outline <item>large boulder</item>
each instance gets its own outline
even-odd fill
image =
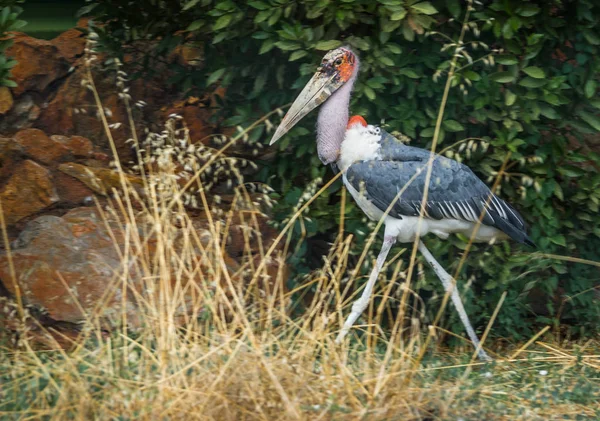
[[[19,164],[0,192],[0,198],[6,224],[11,225],[28,216],[33,215],[41,211],[59,201],[59,198],[54,185],[51,179],[49,170],[31,160],[27,160]]]
[[[67,75],[70,67],[70,63],[68,59],[62,55],[60,50],[53,42],[34,38],[22,33],[16,33],[13,38],[14,44],[7,49],[6,54],[16,60],[17,64],[11,69],[12,79],[19,85],[12,89],[13,95],[18,96],[27,91],[33,91],[39,93],[43,93],[49,88],[51,84]]]
[[[11,295],[16,294],[18,285],[25,304],[41,309],[54,321],[79,323],[89,319],[90,315],[97,316],[109,326],[126,316],[132,328],[143,322],[138,318],[145,312],[140,310],[168,284],[173,291],[180,291],[178,313],[181,318],[202,306],[203,296],[196,292],[201,285],[216,288],[215,282],[206,283],[206,279],[214,279],[215,273],[225,269],[228,273],[219,277],[221,289],[229,297],[231,293],[227,279],[231,279],[237,291],[245,291],[243,285],[252,278],[251,267],[259,266],[260,253],[252,254],[252,248],[247,249],[249,257],[241,253],[239,241],[229,241],[223,253],[211,243],[212,234],[207,221],[201,218],[194,221],[193,228],[200,240],[200,244],[189,245],[189,231],[172,228],[165,240],[170,248],[167,252],[161,252],[160,242],[152,229],[155,225],[142,219],[134,224],[125,224],[110,213],[102,214],[93,208],[76,208],[61,217],[45,215],[29,222],[13,244],[10,259],[8,253],[0,253],[0,280]],[[258,289],[270,294],[276,289],[275,284],[284,286],[287,273],[286,265],[279,259],[269,259],[265,272],[259,277]],[[249,229],[256,232],[245,239],[247,244],[255,243],[260,236],[267,246],[272,239],[268,229],[261,233],[261,226]],[[153,258],[159,252],[167,256],[179,253],[179,258],[170,260],[165,271],[152,266],[161,260]],[[142,246],[141,250],[136,247],[136,236]],[[15,275],[13,279],[10,263],[11,259]],[[195,283],[197,287],[189,288],[189,283]],[[280,289],[277,296],[285,292]],[[188,268],[197,268],[190,272]],[[135,232],[133,238],[129,233]]]

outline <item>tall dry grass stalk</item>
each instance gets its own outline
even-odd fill
[[[91,60],[87,59],[88,82],[106,130],[120,177],[121,189],[113,195],[108,207],[97,207],[110,232],[116,220],[125,242],[114,242],[123,264],[106,289],[106,301],[118,291],[136,302],[135,312],[123,301],[122,312],[108,318],[114,330],[108,335],[101,333],[107,322],[102,302],[93,312],[87,312],[82,335],[71,350],[34,351],[24,329],[19,349],[4,349],[0,354],[0,418],[65,420],[114,419],[156,420],[331,419],[548,419],[576,414],[592,417],[598,409],[584,401],[565,401],[556,405],[538,404],[540,378],[544,387],[575,388],[584,372],[600,369],[598,344],[590,341],[579,346],[552,344],[539,341],[546,328],[521,347],[499,351],[494,366],[470,361],[471,346],[468,341],[452,353],[432,347],[432,340],[441,330],[433,324],[425,340],[421,334],[425,304],[407,284],[393,291],[393,285],[404,282],[406,267],[414,267],[414,253],[408,261],[401,259],[404,249],[386,263],[393,276],[377,286],[374,295],[381,299],[371,305],[343,347],[332,343],[357,292],[352,289],[374,237],[370,240],[356,267],[348,265],[352,238],[341,229],[320,270],[314,271],[297,289],[287,291],[282,263],[291,247],[289,232],[313,200],[336,179],[325,185],[292,216],[272,243],[265,243],[257,215],[262,212],[243,183],[237,183],[230,206],[213,213],[214,201],[207,193],[205,174],[226,156],[227,149],[270,116],[264,117],[194,164],[190,176],[181,181],[181,166],[172,153],[161,154],[159,165],[133,132],[144,188],[141,192],[132,184],[118,158],[116,146],[92,78]],[[224,250],[230,230],[236,220],[244,221],[244,263],[233,270]],[[197,195],[199,208],[205,213],[206,224],[200,232],[188,212],[190,194]],[[291,309],[301,300],[306,307],[300,316],[291,317]],[[387,303],[401,302],[400,317],[392,316]],[[393,328],[388,333],[379,327],[385,319]],[[126,95],[130,127],[135,127]],[[530,388],[531,394],[514,391],[515,387]],[[560,374],[556,377],[542,374],[543,370]],[[588,380],[597,385],[597,377]]]

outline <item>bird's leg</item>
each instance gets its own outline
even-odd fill
[[[491,361],[492,359],[483,349],[477,336],[470,322],[461,300],[453,279],[451,275],[446,272],[429,251],[421,240],[419,240],[418,248],[443,284],[444,288],[447,293],[451,290],[451,298],[454,305],[465,328],[468,335],[476,349],[480,359],[486,361]]]
[[[337,344],[341,343],[351,327],[366,308],[369,303],[373,288],[378,278],[378,276],[390,250],[396,241],[396,237],[386,235],[384,238],[383,245],[377,258],[375,266],[370,275],[369,279],[361,296],[358,300],[353,303],[351,313],[346,320],[342,328],[335,341]]]

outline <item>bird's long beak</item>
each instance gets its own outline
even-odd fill
[[[305,116],[311,111],[323,103],[341,84],[335,83],[336,74],[326,74],[319,68],[316,73],[307,84],[292,105],[284,117],[281,123],[277,129],[270,143],[272,145],[283,136]]]

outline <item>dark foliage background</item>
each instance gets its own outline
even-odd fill
[[[597,215],[600,196],[600,100],[597,95],[600,40],[600,8],[594,0],[552,1],[492,0],[473,4],[458,69],[445,113],[440,148],[448,147],[461,140],[475,138],[465,150],[456,145],[449,154],[462,160],[489,184],[507,158],[507,175],[501,179],[501,196],[514,204],[531,224],[531,235],[539,247],[538,252],[510,243],[474,247],[460,278],[474,280],[471,290],[466,293],[467,309],[475,324],[484,326],[503,291],[509,292],[494,329],[494,334],[522,340],[545,323],[570,325],[573,332],[591,334],[600,322],[597,287],[600,283],[598,267],[544,257],[540,252],[600,261],[600,220]],[[152,65],[183,44],[195,45],[203,52],[201,65],[193,68],[172,63],[169,82],[188,95],[199,94],[220,83],[228,91],[215,116],[231,126],[246,126],[268,111],[290,102],[310,77],[325,51],[347,43],[360,54],[362,65],[352,104],[352,112],[414,138],[413,145],[429,148],[450,59],[469,3],[457,0],[439,1],[399,0],[258,0],[244,1],[222,0],[104,0],[91,2],[81,13],[104,25],[97,27],[102,47],[120,56],[143,40],[159,40],[149,44],[145,60],[129,73],[140,78],[160,67]],[[306,184],[318,177],[330,177],[330,170],[319,163],[314,146],[314,115],[281,140],[277,160],[265,164],[258,177],[272,185],[281,196],[274,218],[285,219],[297,203]],[[307,238],[291,258],[296,275],[293,282],[301,282],[301,274],[321,264],[324,241],[332,239],[338,227],[340,183],[315,202],[304,222]],[[463,237],[444,241],[428,237],[427,243],[448,269],[454,269],[467,242]],[[345,228],[358,236],[354,251],[359,254],[368,228],[361,212],[348,202]],[[437,282],[433,276],[415,281],[431,312],[436,311]],[[251,141],[266,143],[269,137],[262,127],[253,132]],[[450,318],[452,330],[461,331],[458,320]]]

